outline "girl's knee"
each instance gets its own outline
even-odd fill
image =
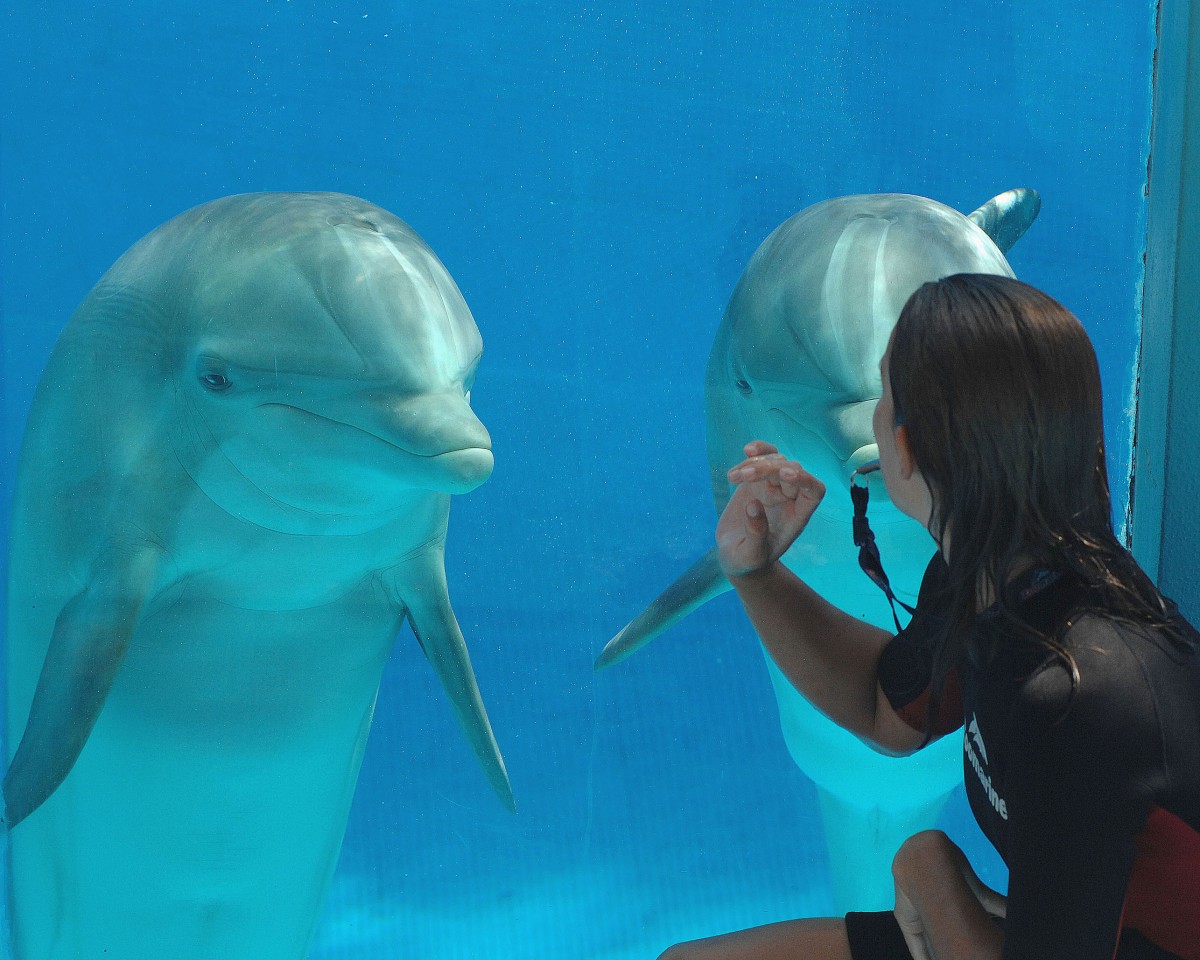
[[[939,830],[928,830],[911,836],[902,844],[893,861],[892,872],[895,879],[900,880],[905,875],[920,870],[925,870],[954,862],[954,853],[957,849],[953,843],[945,833]]]

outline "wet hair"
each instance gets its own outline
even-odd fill
[[[940,701],[941,684],[962,655],[976,616],[981,587],[994,584],[997,612],[1019,632],[1052,650],[1071,674],[1073,690],[1079,683],[1077,664],[1055,636],[1042,636],[1020,618],[1009,582],[1019,564],[1026,563],[1078,576],[1105,615],[1164,631],[1176,644],[1187,642],[1171,626],[1172,607],[1115,537],[1105,462],[1100,376],[1093,347],[1080,321],[1057,301],[1027,284],[1002,276],[961,274],[923,285],[906,303],[895,329],[888,371],[897,424],[903,422],[915,462],[932,494],[931,531],[939,543],[948,534],[947,618],[934,643],[935,701]]]

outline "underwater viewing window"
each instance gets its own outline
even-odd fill
[[[772,439],[827,479],[828,505],[786,561],[863,619],[893,630],[888,601],[858,568],[848,480],[870,458],[880,359],[902,302],[922,281],[958,271],[1011,274],[1049,292],[1083,320],[1100,359],[1114,516],[1188,612],[1197,602],[1191,532],[1191,375],[1195,177],[1186,147],[1193,77],[1190,3],[872,1],[607,3],[366,0],[89,4],[8,4],[0,44],[0,349],[3,397],[7,759],[12,763],[53,638],[115,668],[110,694],[62,787],[12,836],[6,921],[18,960],[73,957],[103,941],[124,958],[641,960],[679,941],[782,919],[891,907],[890,858],[904,836],[937,825],[965,848],[984,881],[1003,888],[1005,867],[978,829],[964,798],[961,736],[901,762],[874,754],[807,704],[772,665],[709,552],[728,469],[749,439]],[[871,519],[896,596],[911,604],[935,545],[871,476]]]

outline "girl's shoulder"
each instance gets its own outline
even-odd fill
[[[1073,610],[1055,640],[1060,651],[1049,653],[1021,686],[1016,707],[1027,723],[1077,732],[1092,737],[1118,736],[1159,741],[1164,720],[1184,716],[1200,721],[1200,635],[1181,617],[1172,623],[1173,637],[1160,628],[1130,621],[1100,606],[1086,605]]]

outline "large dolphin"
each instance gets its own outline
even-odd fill
[[[297,960],[305,955],[339,850],[386,657],[406,618],[443,685],[492,786],[511,808],[513,795],[447,594],[443,557],[450,497],[486,481],[494,465],[489,435],[468,404],[482,343],[468,306],[445,268],[409,226],[373,204],[336,193],[236,195],[178,215],[139,241],[102,278],[65,327],[36,391],[21,456],[12,524],[7,663],[9,743],[16,746],[4,787],[11,830],[13,946],[16,960],[69,960],[105,956],[130,960]]]
[[[997,197],[967,216],[927,198],[897,194],[846,196],[813,205],[784,222],[757,249],[734,290],[712,347],[706,378],[707,443],[714,501],[718,514],[732,495],[726,471],[743,458],[742,448],[751,438],[770,441],[821,479],[829,490],[808,528],[785,557],[786,564],[836,605],[884,628],[894,629],[891,612],[880,591],[857,567],[848,484],[853,469],[877,457],[870,420],[882,387],[877,366],[904,302],[922,283],[961,271],[1014,275],[1004,255],[1035,219],[1040,203],[1033,190],[1015,190]],[[892,903],[891,858],[904,838],[932,824],[949,791],[961,778],[960,746],[951,737],[907,759],[884,758],[826,719],[802,698],[767,658],[785,739],[794,760],[818,785],[832,866],[835,906],[847,909],[887,909]],[[731,588],[720,572],[715,549],[706,554],[606,645],[597,662],[598,668],[620,661],[703,603]],[[870,518],[894,589],[911,603],[934,546],[926,531],[891,505],[877,473],[872,477]]]

